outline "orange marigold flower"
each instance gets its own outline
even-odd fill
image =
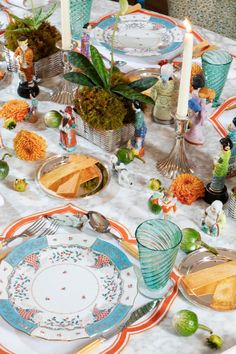
[[[190,174],[182,174],[178,176],[177,176],[175,180],[172,182],[170,190],[172,191],[174,195],[182,204],[186,204],[189,205],[199,198],[204,196],[205,192],[205,190],[203,182],[197,177]]]
[[[32,161],[41,160],[45,158],[46,150],[47,145],[45,139],[40,136],[33,132],[32,132],[25,130],[20,130],[16,135],[14,139],[14,147],[17,157],[23,160],[24,160]]]
[[[29,106],[27,102],[23,100],[17,99],[13,99],[8,101],[2,106],[2,107],[0,110],[0,115],[1,117],[6,119],[8,118],[12,118],[19,122],[24,120],[27,116],[29,112]]]

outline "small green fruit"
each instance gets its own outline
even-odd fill
[[[26,189],[28,185],[28,184],[25,179],[16,179],[14,183],[14,189],[19,192],[24,192]]]
[[[220,349],[222,347],[223,341],[221,337],[217,335],[214,334],[212,335],[208,338],[207,339],[207,343],[211,348],[216,349]]]
[[[149,188],[154,191],[160,190],[158,189],[160,188],[162,183],[161,182],[160,180],[155,178],[152,178],[149,180],[148,187]]]
[[[60,124],[62,119],[62,115],[57,111],[56,110],[52,110],[45,114],[44,119],[45,123],[47,127],[56,128],[58,128]]]

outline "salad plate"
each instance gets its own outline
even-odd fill
[[[201,248],[196,251],[191,253],[184,258],[180,264],[178,269],[181,275],[185,275],[214,266],[223,263],[227,262],[229,260],[236,260],[236,250],[227,249],[223,248],[217,248],[218,254],[217,256],[209,252],[203,248]],[[193,294],[190,295],[186,289],[182,281],[180,281],[179,285],[179,289],[185,298],[193,304],[204,308],[208,308],[216,311],[220,311],[211,306],[212,298],[213,295],[211,294],[201,296],[197,296]],[[235,308],[236,306],[236,299],[235,301]]]
[[[183,33],[174,20],[162,15],[150,15],[141,11],[136,12],[122,16],[120,16],[117,30],[115,35],[114,46],[114,50],[115,54],[119,54],[127,56],[140,57],[148,57],[153,56],[160,58],[170,59],[174,57],[182,51]],[[115,16],[109,16],[98,22],[91,35],[93,44],[105,48],[110,52],[111,48],[111,42],[115,21]]]
[[[50,340],[64,340],[68,341],[90,337],[108,330],[122,321],[131,309],[137,294],[136,278],[132,264],[121,250],[109,243],[89,235],[84,232],[79,234],[61,234],[42,236],[28,241],[15,248],[0,264],[0,314],[11,326],[32,336]]]

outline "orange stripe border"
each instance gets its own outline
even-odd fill
[[[224,127],[218,120],[220,116],[228,107],[232,105],[232,103],[236,102],[236,96],[234,96],[229,98],[220,106],[214,112],[209,118],[209,120],[213,125],[217,131],[222,137],[226,137],[228,134],[227,130]]]

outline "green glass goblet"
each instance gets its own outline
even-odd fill
[[[146,297],[151,298],[162,298],[172,289],[173,284],[170,278],[170,274],[174,266],[179,247],[182,239],[182,233],[179,227],[169,220],[155,219],[151,219],[140,224],[136,230],[135,235],[137,242],[139,254],[139,258],[141,267],[141,274],[139,276],[139,292]]]
[[[92,0],[70,0],[70,14],[71,30],[72,38],[75,40],[79,40],[81,37],[83,26],[89,22],[90,18],[92,2]]]
[[[214,89],[216,94],[215,98],[214,98],[212,106],[216,107],[221,104],[218,102],[226,81],[231,63],[233,58],[230,54],[223,50],[218,49],[216,50],[208,51],[203,54],[201,58],[202,60],[202,65],[203,73],[205,81],[205,86],[209,88]]]

